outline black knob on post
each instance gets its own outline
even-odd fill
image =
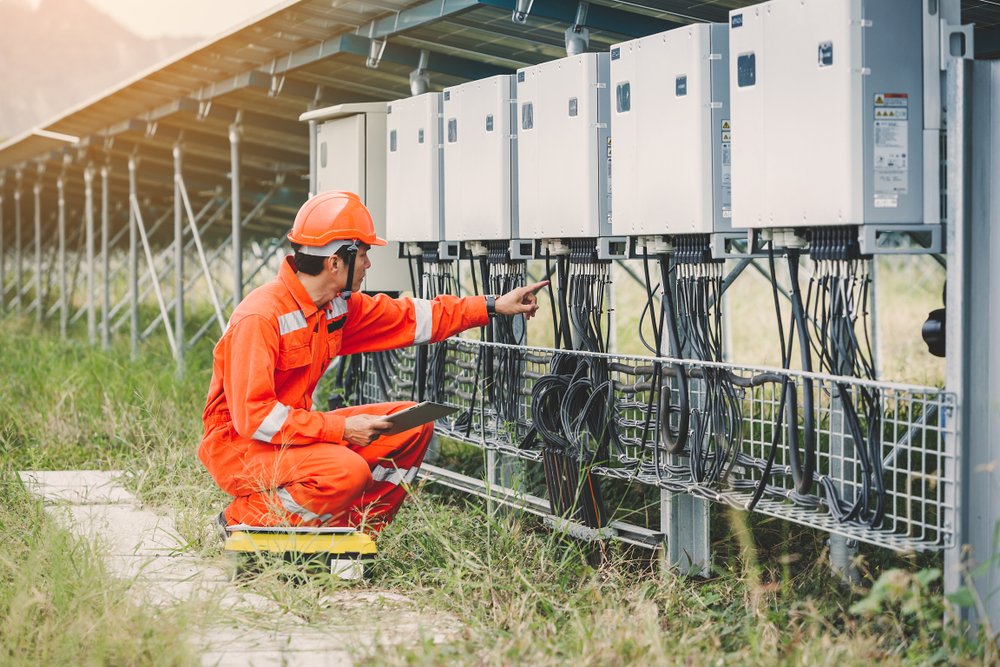
[[[944,307],[930,312],[927,319],[922,326],[921,334],[924,341],[927,344],[929,352],[934,356],[941,357],[945,357],[945,332],[946,310]]]

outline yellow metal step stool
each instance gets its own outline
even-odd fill
[[[322,565],[329,568],[331,574],[347,580],[361,579],[367,574],[377,553],[376,544],[368,534],[344,527],[266,527],[239,524],[226,527],[225,552],[236,560],[238,571],[255,557],[271,554],[288,561]]]

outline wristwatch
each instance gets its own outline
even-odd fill
[[[496,310],[496,299],[495,295],[486,295],[486,307],[487,313],[489,317],[494,317],[497,315]]]

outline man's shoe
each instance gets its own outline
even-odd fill
[[[213,531],[220,541],[224,543],[228,537],[227,522],[223,511],[221,512],[213,519],[212,526]]]

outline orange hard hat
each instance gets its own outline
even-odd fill
[[[357,194],[345,191],[328,191],[313,196],[302,205],[297,214],[290,232],[287,237],[291,242],[301,245],[306,253],[324,256],[331,255],[346,242],[357,241],[372,246],[384,246],[388,242],[376,235],[372,216]]]

